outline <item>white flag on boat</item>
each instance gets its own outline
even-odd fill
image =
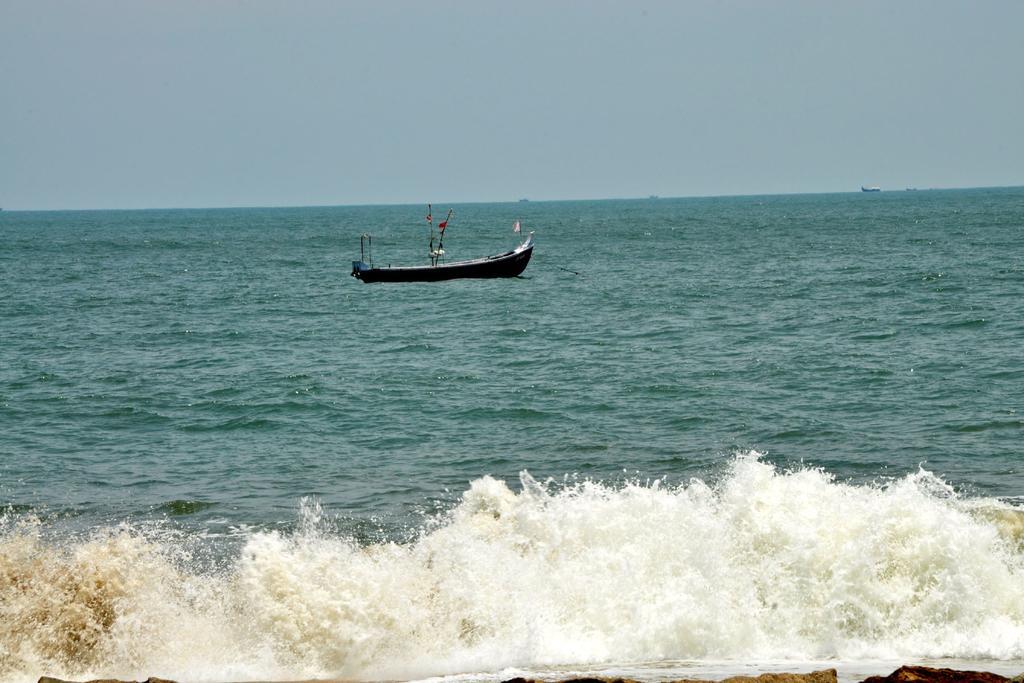
[[[518,220],[514,222],[513,226],[513,230],[516,234],[521,232],[520,221]]]

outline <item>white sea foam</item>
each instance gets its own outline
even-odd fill
[[[961,499],[942,481],[924,470],[886,485],[857,486],[840,483],[817,469],[782,472],[752,455],[737,457],[728,475],[712,487],[696,479],[679,488],[650,483],[611,487],[589,482],[562,489],[541,485],[524,473],[520,493],[487,476],[473,482],[445,523],[425,531],[415,543],[362,546],[324,531],[317,505],[306,505],[304,529],[297,534],[252,533],[233,566],[218,572],[191,570],[175,542],[123,526],[62,547],[42,540],[38,526],[8,519],[0,537],[0,681],[32,681],[42,674],[81,677],[157,675],[195,681],[327,677],[390,679],[473,671],[673,660],[723,661],[900,660],[949,657],[1024,660],[1024,512],[995,500]]]

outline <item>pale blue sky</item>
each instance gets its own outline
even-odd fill
[[[386,2],[154,0],[0,0],[0,206],[10,209],[247,206],[471,201],[849,191],[871,183],[890,189],[1024,184],[1024,1],[690,2]]]

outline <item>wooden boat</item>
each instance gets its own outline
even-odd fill
[[[366,283],[383,282],[427,282],[463,278],[487,278],[514,277],[520,275],[526,268],[532,255],[534,245],[533,232],[530,232],[526,239],[514,249],[504,253],[477,259],[445,263],[441,263],[435,257],[432,265],[400,267],[374,267],[362,260],[352,262],[353,266],[351,275]]]

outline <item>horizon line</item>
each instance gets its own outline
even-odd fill
[[[63,208],[40,209],[36,208],[12,208],[0,207],[0,214],[9,213],[85,212],[146,211],[183,211],[194,210],[201,211],[259,209],[355,208],[417,206],[426,202],[395,201],[387,202],[332,204],[260,205],[239,204],[235,205],[183,206],[142,207],[130,208],[119,207]],[[722,198],[801,196],[839,194],[862,194],[862,188],[855,190],[769,193],[729,193],[702,195],[661,196],[657,195],[639,196],[564,198],[550,199],[532,199],[476,200],[440,202],[444,204],[478,205],[483,204],[499,204],[581,202],[648,200],[711,199]],[[881,192],[902,193],[909,191],[944,191],[1024,188],[1024,184],[986,186],[908,187],[887,190],[882,188]]]

